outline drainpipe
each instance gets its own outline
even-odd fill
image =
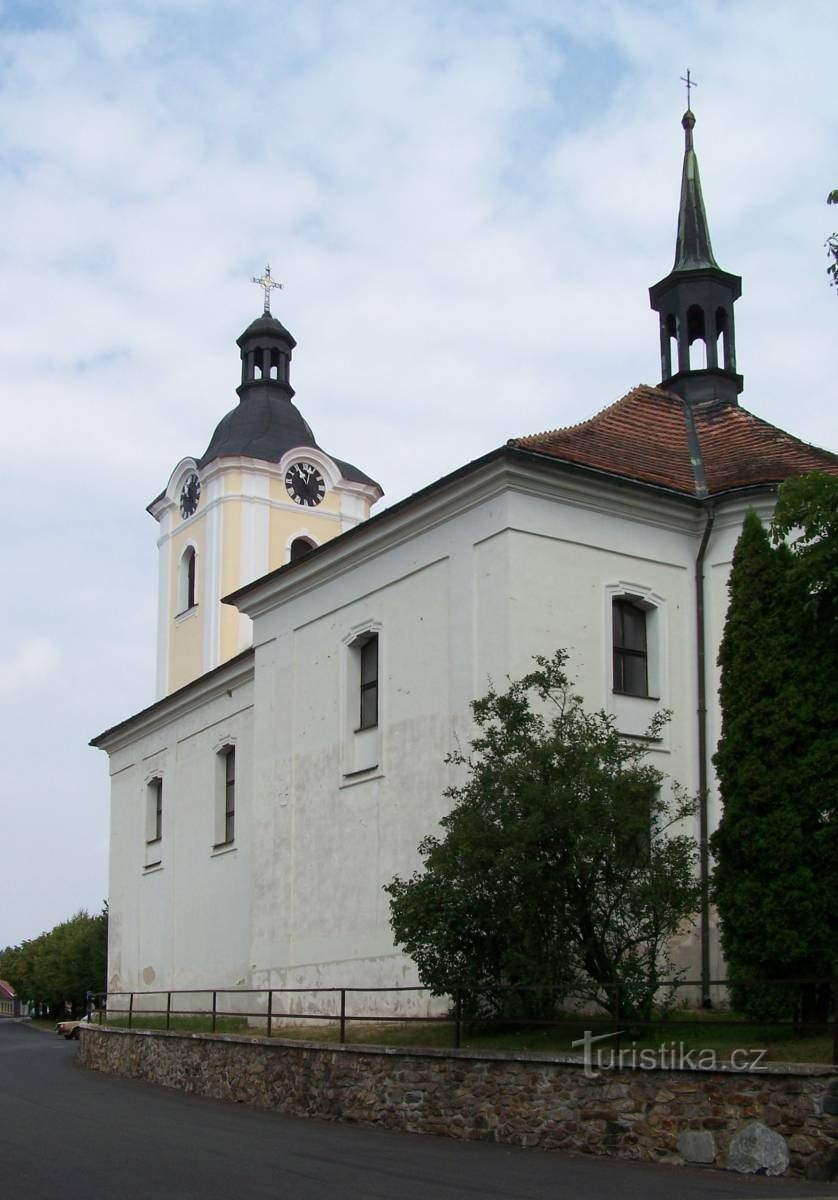
[[[699,859],[701,898],[700,923],[702,1008],[712,1008],[712,1000],[710,992],[710,925],[708,815],[708,777],[709,771],[707,741],[706,668],[705,608],[704,601],[704,558],[715,520],[715,512],[711,502],[706,507],[706,521],[695,564],[697,676],[697,718],[699,782]]]

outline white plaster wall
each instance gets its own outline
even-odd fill
[[[643,589],[660,607],[660,702],[674,711],[665,739],[652,750],[661,769],[693,791],[697,789],[695,565],[705,515],[686,503],[600,482],[590,485],[538,472],[485,488],[412,525],[394,518],[378,541],[361,534],[344,560],[319,559],[271,582],[276,599],[253,604],[255,673],[252,683],[214,697],[113,754],[112,985],[151,987],[143,972],[181,987],[247,982],[254,986],[374,986],[416,982],[415,967],[393,947],[383,886],[394,874],[409,875],[419,864],[417,846],[445,812],[444,788],[454,780],[444,755],[471,735],[470,700],[531,668],[532,655],[567,648],[572,672],[589,706],[604,707],[635,732],[659,705],[650,699],[619,708],[611,691],[610,597],[615,587]],[[369,626],[380,631],[380,715],[375,768],[347,776],[347,657],[353,636]],[[734,500],[719,506],[707,557],[709,739],[713,745],[718,734],[716,657],[727,601],[726,578],[747,502]],[[228,732],[237,739],[237,850],[214,858],[211,852],[211,772],[219,737]],[[165,771],[167,816],[162,870],[143,872],[144,779],[158,761]],[[696,954],[695,938],[685,936],[684,960]],[[312,996],[292,1001],[301,1012],[314,1006]]]
[[[255,745],[258,778],[254,802],[258,827],[252,959],[261,981],[290,986],[414,982],[416,970],[393,949],[382,885],[396,873],[407,876],[419,864],[417,845],[445,812],[444,788],[453,778],[443,759],[458,738],[465,744],[472,729],[468,701],[530,668],[532,655],[566,647],[585,698],[593,706],[609,706],[611,660],[608,585],[628,580],[652,590],[666,601],[665,694],[678,713],[665,742],[656,750],[663,770],[695,788],[694,560],[702,527],[694,508],[662,502],[660,519],[622,513],[619,503],[584,508],[572,500],[509,489],[395,544],[258,616],[255,622],[257,694]],[[361,627],[371,621],[381,630],[381,756],[378,770],[354,779],[341,777],[341,664],[347,631]]]
[[[189,712],[144,734],[112,753],[109,967],[109,990],[141,990],[249,984],[248,952],[251,921],[252,871],[252,682],[231,688]],[[234,848],[220,853],[213,851],[216,790],[214,773],[216,752],[224,742],[234,742],[237,748],[236,825]],[[163,775],[163,831],[159,868],[146,869],[146,782],[151,770]]]

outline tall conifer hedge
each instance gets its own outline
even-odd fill
[[[722,943],[732,979],[793,980],[812,976],[832,978],[838,968],[838,924],[836,920],[836,772],[838,768],[835,637],[809,601],[806,577],[786,544],[774,545],[754,512],[747,515],[735,553],[729,584],[730,604],[720,651],[722,734],[715,760],[723,804],[722,820],[710,843],[716,862],[712,890],[720,915]],[[742,987],[735,991],[736,1002],[755,1017],[786,1016],[793,1010],[801,1020],[824,1019],[829,1005],[829,986],[790,985]]]

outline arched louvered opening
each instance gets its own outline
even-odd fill
[[[704,310],[698,305],[691,305],[687,312],[687,341],[688,369],[692,370],[706,368],[708,364],[707,359],[707,345]],[[696,342],[700,342],[700,346],[695,346]]]
[[[723,306],[716,309],[715,319],[717,352],[717,359],[723,364],[724,369],[735,372],[736,368],[734,342],[733,342],[731,317]],[[719,355],[718,346],[720,340],[722,344],[722,351]]]
[[[661,341],[662,375],[663,380],[670,378],[673,374],[673,362],[678,362],[678,350],[677,343],[678,329],[676,316],[670,312],[661,322]]]

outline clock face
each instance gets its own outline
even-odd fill
[[[182,517],[185,519],[192,515],[197,509],[199,501],[201,489],[201,484],[197,475],[193,473],[186,478],[181,491],[179,504]]]
[[[326,487],[323,477],[313,464],[305,462],[299,462],[291,465],[285,474],[285,485],[290,496],[297,504],[312,507],[318,505],[324,498]]]

